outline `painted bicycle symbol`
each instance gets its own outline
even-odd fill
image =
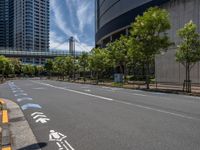
[[[49,139],[49,141],[56,142],[57,145],[59,149],[60,150],[66,149],[67,150],[76,150],[67,142],[66,138],[68,137],[63,134],[58,132],[57,132],[53,130],[50,130]]]

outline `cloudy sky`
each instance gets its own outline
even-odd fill
[[[50,32],[50,49],[53,50],[68,50],[68,44],[67,40],[70,36],[74,36],[75,38],[78,42],[76,42],[76,50],[87,51],[91,50],[94,45],[94,29],[95,31],[94,24],[95,24],[94,19],[95,15],[94,8],[94,0],[50,0],[50,12],[51,10],[50,19],[50,25],[51,23]]]

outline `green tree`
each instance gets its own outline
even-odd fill
[[[73,58],[70,56],[66,56],[68,57],[57,57],[54,62],[53,64],[53,68],[55,72],[62,76],[62,77],[64,81],[64,77],[67,76],[68,76],[68,79],[70,79],[71,74],[72,76],[73,68]]]
[[[190,76],[190,72],[192,68],[196,63],[196,62],[200,61],[200,36],[197,31],[197,27],[191,20],[190,22],[186,24],[183,28],[178,31],[178,34],[182,40],[182,41],[179,46],[178,44],[178,49],[176,53],[176,60],[181,63],[183,64],[186,69],[186,78],[184,84],[185,82],[186,90],[187,92],[191,92],[191,85]]]
[[[0,56],[0,73],[2,77],[3,80],[5,78],[3,77],[8,77],[8,75],[14,73],[14,67],[12,63],[11,64],[11,60],[3,56]]]
[[[20,60],[16,58],[11,58],[13,59],[10,59],[12,64],[14,67],[14,74],[16,75],[20,75],[21,73],[22,68],[22,64]]]
[[[99,77],[106,71],[106,69],[110,67],[110,62],[108,57],[108,53],[106,49],[95,48],[95,50],[94,48],[91,52],[91,55],[89,57],[89,67],[91,71],[95,73],[96,79],[97,85],[99,81]]]
[[[52,75],[53,69],[53,61],[50,59],[48,59],[44,66],[44,68],[47,72],[49,76],[49,79]]]
[[[35,67],[32,65],[26,64],[28,65],[23,65],[22,68],[22,72],[24,75],[25,76],[30,76],[31,77],[35,75]]]
[[[75,63],[76,63],[73,57],[69,56],[66,57],[65,56],[63,62],[64,60],[63,64],[64,62],[63,66],[64,70],[64,75],[67,76],[68,76],[68,80],[70,80],[70,76],[71,78],[72,76],[73,71],[75,73],[76,72],[76,68]]]
[[[45,70],[43,66],[39,65],[38,66],[34,66],[34,70],[35,74],[34,75],[38,77],[42,77],[41,76],[44,71]]]
[[[83,73],[83,77],[84,83],[86,80],[86,70],[89,65],[89,62],[88,61],[89,57],[88,53],[84,52],[83,52],[79,58],[79,62],[80,68]]]
[[[113,42],[108,44],[107,47],[109,54],[109,59],[114,63],[113,65],[115,69],[118,65],[120,69],[120,73],[124,74],[124,77],[126,81],[127,69],[127,65],[129,61],[128,52],[128,51],[130,47],[129,43],[129,38],[126,36],[121,36],[120,39],[117,40]]]
[[[171,44],[171,43],[168,36],[167,35],[166,31],[170,29],[171,25],[170,24],[169,15],[167,11],[163,9],[161,9],[157,7],[153,7],[144,12],[143,16],[138,16],[133,24],[132,23],[131,29],[131,33],[130,40],[131,38],[131,43],[135,45],[135,51],[139,51],[136,53],[140,54],[141,58],[143,61],[145,65],[146,75],[146,79],[147,89],[149,89],[150,79],[150,65],[154,62],[155,56],[155,55],[160,54],[162,50],[166,50]]]
[[[60,76],[64,79],[64,70],[63,66],[64,62],[63,63],[64,57],[56,57],[53,63],[53,70],[56,74]]]

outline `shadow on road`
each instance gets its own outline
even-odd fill
[[[47,143],[38,143],[36,144],[31,145],[18,149],[19,150],[35,150],[39,148],[42,148],[47,146]]]

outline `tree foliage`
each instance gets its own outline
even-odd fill
[[[200,61],[200,36],[197,31],[197,27],[191,20],[190,22],[186,24],[183,28],[178,31],[178,34],[182,41],[178,46],[178,49],[176,53],[176,60],[184,65],[186,69],[186,81],[185,79],[186,86],[186,90],[187,92],[191,92],[191,86],[190,75],[190,71],[196,62]]]
[[[108,69],[111,65],[111,64],[108,58],[108,53],[106,49],[94,48],[96,49],[93,49],[89,58],[89,67],[92,72],[95,73],[96,78],[97,82],[97,84],[100,76],[101,75],[106,71],[107,67]]]
[[[116,40],[113,42],[108,44],[107,47],[108,52],[110,61],[111,61],[114,67],[115,68],[119,66],[120,70],[120,74],[121,73],[125,74],[126,77],[126,71],[128,62],[130,61],[129,58],[128,51],[130,48],[129,38],[126,36],[121,36],[120,39]]]
[[[89,65],[89,61],[87,60],[89,60],[89,56],[88,53],[84,52],[83,52],[79,58],[79,61],[80,71],[84,72],[83,73],[84,83],[86,79],[85,80],[86,76],[86,71]]]
[[[131,30],[131,36],[130,38],[131,42],[134,46],[132,54],[140,54],[137,56],[140,56],[146,67],[146,78],[147,88],[149,88],[149,68],[150,64],[154,61],[156,55],[161,53],[161,51],[166,50],[171,44],[171,43],[168,36],[167,35],[166,31],[170,29],[171,25],[170,26],[169,16],[168,12],[166,10],[158,8],[159,7],[155,7],[147,10],[142,16],[138,16],[135,21],[132,25]]]

